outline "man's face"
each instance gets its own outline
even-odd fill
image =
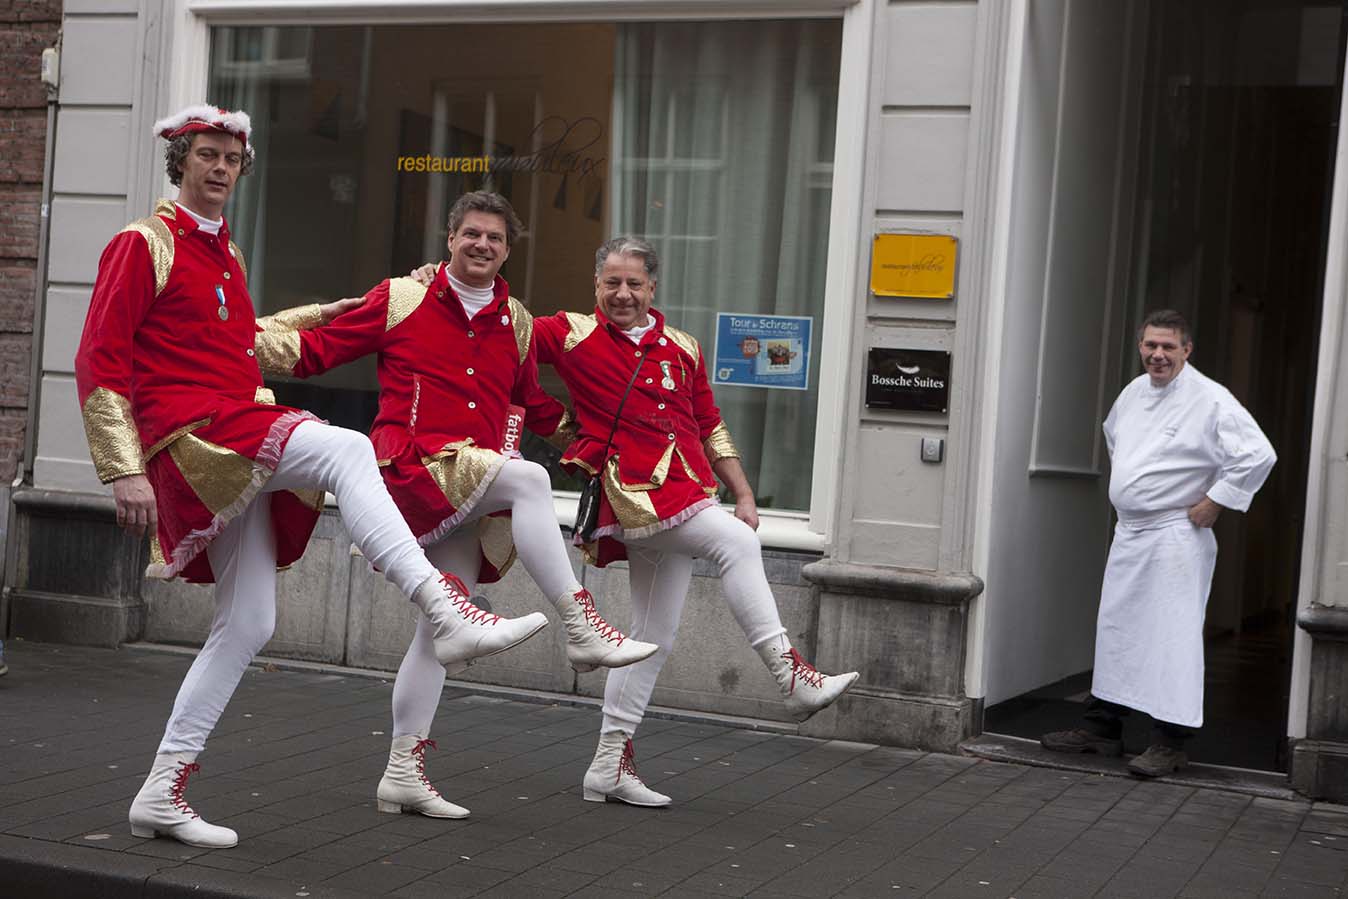
[[[471,209],[465,216],[457,230],[449,236],[448,245],[450,256],[449,273],[461,282],[477,287],[488,287],[492,285],[497,274],[509,255],[506,219],[500,215]]]
[[[243,161],[244,145],[238,138],[222,132],[203,132],[195,135],[189,150],[181,166],[182,173],[179,202],[206,218],[218,218],[238,179]]]
[[[647,313],[655,295],[655,285],[648,277],[642,256],[610,254],[595,281],[597,305],[607,318],[623,331],[648,324]]]
[[[1138,346],[1141,359],[1154,387],[1162,387],[1169,383],[1182,369],[1192,349],[1192,342],[1181,342],[1181,334],[1173,328],[1163,328],[1149,325],[1145,328]]]

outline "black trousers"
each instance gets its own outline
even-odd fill
[[[1122,736],[1123,718],[1131,714],[1132,709],[1118,704],[1092,697],[1085,714],[1085,729],[1096,736],[1112,739],[1118,739]],[[1180,725],[1153,719],[1151,744],[1177,749],[1182,749],[1185,742],[1195,734],[1193,730]]]

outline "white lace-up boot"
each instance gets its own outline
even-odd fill
[[[556,598],[553,602],[567,630],[567,655],[569,663],[577,672],[588,672],[600,667],[618,668],[644,660],[659,650],[657,645],[632,639],[610,624],[599,614],[589,591],[582,587]]]
[[[786,708],[797,720],[802,722],[829,705],[847,690],[860,677],[856,671],[837,675],[825,675],[806,662],[790,644],[784,634],[759,645],[756,650],[781,690]]]
[[[631,739],[622,731],[609,731],[601,734],[596,753],[583,781],[583,797],[586,801],[601,802],[611,799],[636,806],[662,807],[671,804],[671,798],[648,788],[637,773],[634,762],[634,751]]]
[[[437,748],[435,742],[417,734],[395,737],[392,742],[387,768],[377,788],[377,811],[384,813],[414,812],[428,817],[461,819],[469,816],[469,810],[444,799],[425,775],[425,751]]]
[[[547,625],[547,618],[542,613],[534,612],[517,618],[509,619],[487,612],[473,604],[461,580],[448,572],[438,577],[430,577],[418,587],[412,598],[435,629],[433,640],[436,657],[451,675],[461,671],[474,659],[502,652],[528,639]]]
[[[164,836],[197,848],[228,848],[238,845],[238,836],[234,830],[210,824],[199,817],[187,802],[184,795],[189,776],[201,769],[195,762],[196,753],[161,753],[156,755],[154,764],[145,782],[133,801],[129,814],[130,829],[133,836],[144,838]]]

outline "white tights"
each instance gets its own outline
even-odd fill
[[[273,633],[275,618],[276,550],[268,493],[292,489],[323,489],[336,495],[343,522],[354,544],[409,598],[422,582],[438,573],[418,544],[383,485],[370,441],[360,433],[308,420],[293,429],[276,470],[261,493],[206,548],[216,580],[216,609],[209,636],[180,687],[158,752],[200,752],[249,663]]]
[[[751,527],[720,508],[711,506],[684,523],[642,539],[625,541],[629,560],[632,609],[631,638],[657,644],[660,650],[642,662],[609,671],[605,689],[601,732],[623,731],[631,738],[642,721],[660,671],[673,646],[696,556],[707,558],[719,568],[723,597],[752,647],[785,634],[763,565],[760,542]]]
[[[436,567],[459,576],[471,593],[475,588],[481,558],[476,528],[468,525],[489,514],[510,509],[513,538],[521,564],[550,601],[580,588],[556,520],[549,477],[540,465],[521,459],[508,459],[497,475],[464,522],[455,531],[425,551]],[[417,631],[397,673],[392,697],[393,737],[411,734],[428,735],[443,688],[445,672],[433,653],[432,630],[424,616],[418,616]]]

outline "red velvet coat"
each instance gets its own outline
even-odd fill
[[[540,389],[532,344],[533,316],[509,294],[505,280],[496,278],[494,300],[470,319],[450,286],[443,263],[428,288],[407,277],[383,281],[366,294],[366,303],[325,326],[290,334],[278,330],[262,357],[264,369],[306,378],[371,353],[378,353],[379,409],[370,434],[389,492],[421,544],[430,546],[461,524],[485,492],[507,458],[501,451],[508,405],[524,407],[524,425],[542,437],[570,433],[565,407]],[[483,556],[478,582],[496,581],[514,559],[508,519],[494,515],[479,524]]]
[[[152,217],[134,222],[114,237],[103,252],[75,364],[76,380],[89,445],[98,476],[105,483],[132,474],[146,473],[156,494],[158,531],[151,543],[150,575],[213,582],[205,547],[260,492],[275,469],[291,431],[311,414],[276,405],[263,384],[254,349],[257,328],[241,253],[229,240],[227,226],[216,237],[201,231],[192,218],[162,199]],[[290,565],[302,554],[322,506],[322,493],[281,491],[270,495],[280,566]]]
[[[649,310],[656,324],[636,345],[597,309],[593,315],[564,312],[536,321],[534,336],[540,363],[552,364],[569,387],[580,432],[561,462],[573,471],[592,475],[603,469],[604,487],[596,545],[585,548],[591,561],[599,566],[626,556],[620,540],[640,538],[676,525],[716,502],[717,485],[711,461],[738,456],[713,399],[700,346],[692,336],[667,324],[659,311]],[[611,449],[604,451],[619,404],[635,370],[637,376],[623,406]]]

